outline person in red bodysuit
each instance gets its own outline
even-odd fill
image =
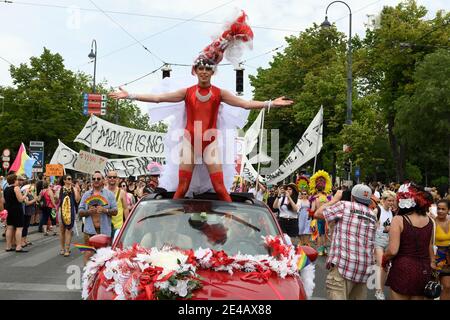
[[[246,15],[242,12],[238,19],[223,33],[221,37],[205,48],[193,65],[192,72],[198,79],[198,84],[188,88],[184,88],[171,93],[155,94],[130,94],[121,87],[119,92],[111,93],[111,97],[117,99],[131,99],[146,102],[158,103],[165,102],[178,102],[185,101],[187,119],[179,168],[179,184],[173,199],[179,199],[184,197],[189,188],[195,164],[194,159],[201,156],[207,166],[213,188],[221,200],[231,202],[231,198],[224,185],[222,167],[218,155],[218,145],[215,138],[214,130],[216,129],[220,103],[223,102],[231,106],[249,109],[259,109],[267,107],[283,107],[290,106],[294,102],[283,97],[278,98],[273,101],[246,101],[234,95],[230,92],[211,85],[211,79],[218,65],[223,58],[224,52],[237,41],[244,42],[250,41],[253,37],[253,33],[246,22]],[[197,147],[196,141],[201,142],[201,148]],[[208,135],[213,136],[208,139]]]

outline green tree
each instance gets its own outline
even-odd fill
[[[24,63],[18,66],[11,66],[10,71],[14,87],[0,87],[0,93],[4,98],[4,111],[0,119],[0,148],[10,148],[13,152],[18,149],[22,141],[26,146],[30,140],[44,141],[46,158],[48,162],[58,145],[58,139],[76,150],[86,147],[72,142],[89,119],[83,115],[83,93],[91,92],[90,86],[91,78],[84,73],[75,73],[65,68],[63,57],[45,48],[39,57],[31,57],[28,65]],[[153,130],[164,131],[166,127],[162,124],[150,127],[148,114],[143,115],[139,108],[129,101],[121,101],[117,103],[110,99],[108,103],[108,114],[104,118],[108,121],[125,126],[143,130]],[[98,93],[107,93],[106,84],[99,84]]]
[[[398,111],[396,119],[398,133],[404,140],[414,142],[409,144],[409,148],[414,156],[415,162],[420,164],[426,168],[427,173],[431,171],[431,177],[436,178],[442,176],[442,173],[448,170],[448,183],[450,183],[450,76],[449,68],[450,62],[450,50],[439,49],[435,52],[427,55],[422,62],[418,64],[414,74],[414,90],[411,96],[406,95],[397,101],[399,111]]]
[[[253,86],[255,99],[264,100],[282,95],[292,98],[296,103],[290,108],[272,110],[266,117],[265,128],[280,128],[280,161],[284,159],[298,141],[322,105],[324,106],[324,146],[318,166],[334,172],[337,147],[334,139],[342,128],[345,120],[346,78],[346,45],[345,36],[334,27],[327,30],[321,29],[318,25],[314,26],[301,33],[298,37],[293,36],[286,38],[288,45],[284,52],[275,56],[268,69],[258,69],[258,74],[250,78]]]
[[[40,57],[30,57],[30,64],[22,64],[18,66],[11,66],[10,71],[15,87],[3,88],[3,94],[5,98],[5,111],[1,120],[1,124],[2,147],[7,147],[16,150],[22,141],[27,145],[29,140],[40,140],[45,142],[46,157],[47,161],[58,144],[58,139],[65,141],[72,141],[80,130],[80,126],[84,121],[82,113],[82,98],[81,93],[87,88],[88,78],[82,74],[75,74],[69,70],[65,69],[62,56],[58,54],[53,54],[46,47]]]
[[[417,63],[423,60],[425,55],[436,50],[436,46],[448,43],[449,34],[445,27],[448,23],[448,15],[444,16],[443,12],[438,12],[433,20],[424,20],[427,13],[426,7],[418,6],[415,0],[407,0],[394,7],[384,7],[380,16],[380,24],[375,30],[367,30],[360,55],[361,59],[358,65],[358,72],[365,81],[364,92],[371,92],[379,96],[377,103],[380,112],[384,115],[388,130],[389,144],[394,161],[397,181],[404,180],[407,160],[413,155],[410,146],[414,146],[415,142],[409,142],[398,133],[397,126],[402,125],[396,118],[398,113],[405,104],[407,97],[411,95],[414,89],[414,81],[413,76]]]

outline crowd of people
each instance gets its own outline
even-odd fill
[[[390,287],[390,298],[396,300],[416,300],[434,297],[432,290],[439,284],[441,289],[439,299],[450,300],[450,240],[449,191],[435,188],[423,188],[407,180],[401,185],[396,183],[384,184],[380,183],[358,184],[351,188],[345,185],[340,187],[332,186],[330,178],[326,172],[320,171],[309,178],[302,172],[297,174],[295,183],[270,186],[259,183],[260,188],[246,184],[239,187],[237,182],[233,187],[233,192],[252,192],[254,196],[265,202],[277,216],[282,231],[289,236],[294,244],[314,246],[321,256],[327,256],[326,265],[328,272],[326,280],[327,295],[329,299],[367,299],[368,280],[374,269],[376,278],[375,285],[375,297],[379,300],[386,300],[384,292],[385,287]]]
[[[385,185],[378,183],[336,187],[332,186],[330,176],[324,171],[319,171],[311,177],[306,177],[304,173],[298,174],[295,182],[284,185],[265,186],[262,182],[257,185],[235,183],[231,192],[253,193],[256,199],[266,202],[269,208],[276,214],[280,227],[294,245],[314,246],[320,256],[326,256],[327,273],[326,284],[328,299],[367,299],[367,283],[371,273],[371,267],[376,266],[376,298],[384,301],[384,286],[390,287],[390,299],[424,299],[426,295],[424,288],[435,276],[441,287],[440,300],[450,300],[450,262],[449,253],[450,239],[449,194],[440,194],[436,188],[424,189],[408,181],[402,185],[394,184]],[[102,234],[113,237],[122,226],[136,202],[145,195],[157,192],[161,169],[159,165],[150,166],[151,175],[141,177],[119,178],[117,172],[111,170],[105,175],[97,170],[91,178],[75,178],[68,174],[53,182],[47,177],[39,177],[35,180],[28,180],[23,176],[11,174],[4,178],[0,176],[0,210],[5,224],[6,252],[27,253],[26,247],[32,246],[28,236],[29,226],[37,226],[44,236],[60,235],[60,255],[67,257],[71,254],[72,237],[80,222],[86,246],[93,235]],[[91,256],[90,252],[84,254],[85,264]],[[94,203],[100,199],[105,199],[105,203]]]
[[[116,171],[109,171],[105,178],[102,173],[95,173],[92,180],[88,177],[75,179],[72,175],[68,174],[55,180],[49,177],[40,175],[35,179],[31,180],[22,175],[11,174],[6,177],[0,177],[0,218],[4,231],[2,235],[6,240],[6,252],[26,253],[33,243],[28,240],[29,227],[38,227],[38,231],[45,236],[59,236],[60,242],[60,256],[70,257],[71,251],[72,239],[74,232],[78,232],[77,224],[81,223],[81,229],[85,236],[87,245],[89,237],[95,234],[90,228],[91,216],[83,217],[82,213],[85,197],[95,195],[99,190],[107,195],[111,208],[117,211],[108,222],[110,228],[109,235],[114,236],[115,232],[120,229],[130,211],[140,198],[157,190],[161,167],[157,164],[151,164],[149,176],[123,178],[119,178]],[[86,261],[90,257],[84,257]]]

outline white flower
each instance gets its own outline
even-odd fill
[[[416,206],[416,204],[413,198],[409,198],[407,199],[400,199],[399,202],[398,206],[403,209],[408,209]]]
[[[174,288],[172,285],[169,290],[177,294],[181,297],[185,297],[188,293],[188,281],[186,280],[179,280],[178,279],[177,284]]]
[[[176,271],[180,268],[180,262],[182,266],[187,260],[187,256],[182,253],[178,251],[159,251],[151,254],[147,261],[148,262],[155,266],[163,268],[163,272],[158,278],[161,279],[171,272]]]
[[[163,281],[165,282],[159,282],[155,283],[155,287],[160,289],[163,290],[169,288],[169,282],[167,281]]]

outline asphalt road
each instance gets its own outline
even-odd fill
[[[58,236],[51,236],[44,237],[43,233],[37,233],[37,227],[32,227],[29,239],[33,244],[27,247],[28,253],[5,252],[5,238],[1,238],[0,243],[0,300],[81,300],[81,275],[83,263],[81,254],[76,249],[72,248],[72,252],[70,257],[64,257],[59,254],[60,248]],[[81,237],[74,235],[74,242],[78,242],[82,241]]]
[[[78,250],[73,247],[71,257],[64,257],[59,254],[59,236],[45,236],[37,231],[37,227],[32,227],[29,239],[34,245],[25,248],[30,251],[26,253],[5,252],[5,238],[0,238],[0,300],[81,300],[81,279],[83,263],[82,256]],[[320,300],[326,299],[325,280],[327,272],[325,268],[325,257],[319,257],[316,263],[315,289],[313,295],[313,299]],[[374,290],[369,290],[368,299],[374,300]],[[74,236],[74,242],[82,243],[81,232],[80,237]]]

